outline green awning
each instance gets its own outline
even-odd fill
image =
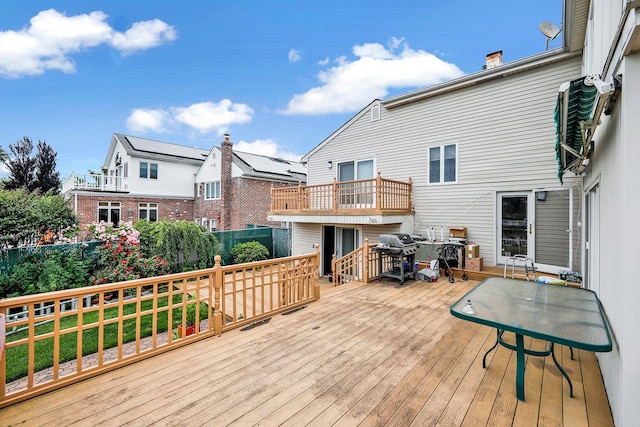
[[[561,86],[558,96],[554,116],[556,124],[556,156],[558,163],[558,177],[561,183],[563,174],[567,169],[577,173],[583,165],[583,160],[587,158],[589,154],[590,137],[586,132],[591,123],[591,116],[598,93],[596,86],[591,82],[591,76],[586,76],[566,83]]]

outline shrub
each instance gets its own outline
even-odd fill
[[[98,264],[98,268],[91,280],[91,284],[101,284],[132,280],[143,278],[163,275],[169,272],[166,261],[160,257],[156,256],[148,258],[143,256],[139,243],[134,243],[125,236],[116,242],[108,241],[100,246],[100,258]]]
[[[167,260],[170,271],[175,272],[181,272],[213,267],[215,255],[219,253],[219,247],[217,239],[212,235],[204,232],[196,223],[187,221],[169,221],[165,219],[155,223],[144,221],[138,221],[134,226],[140,233],[140,241],[146,257],[159,256]]]
[[[269,258],[269,250],[262,244],[256,241],[252,241],[250,242],[240,243],[234,246],[231,251],[232,258],[235,264],[244,263],[265,260]]]
[[[59,290],[82,287],[87,285],[88,280],[93,263],[93,259],[84,259],[80,251],[54,251],[44,254],[33,254],[14,266],[10,275],[0,276],[0,298],[20,296]]]

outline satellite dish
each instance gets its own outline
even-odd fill
[[[547,42],[546,46],[548,51],[549,41],[555,39],[558,35],[560,33],[561,29],[557,27],[554,23],[548,21],[544,21],[540,23],[539,27],[541,31],[547,38]]]

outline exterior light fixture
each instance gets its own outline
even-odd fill
[[[333,163],[330,159],[328,162],[328,169],[332,169]]]

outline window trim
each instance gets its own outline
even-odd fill
[[[101,220],[100,210],[107,210],[107,217],[105,222],[112,223],[115,228],[119,227],[120,222],[122,222],[122,203],[119,201],[108,201],[104,200],[98,201],[97,208],[97,218],[99,223]],[[118,210],[118,220],[114,221],[112,217],[113,210]]]
[[[159,168],[158,163],[145,162],[141,161],[139,163],[139,179],[152,179],[157,180]],[[145,165],[145,176],[143,176],[143,165]],[[155,177],[153,175],[155,171]]]
[[[204,192],[203,194],[204,200],[220,200],[221,198],[222,190],[221,185],[221,181],[217,180],[219,181],[213,181],[205,182],[204,185]],[[216,182],[218,184],[217,187],[217,198],[215,192],[216,191],[208,191],[208,188],[213,187],[214,190]],[[213,193],[213,198],[212,196]]]
[[[159,220],[159,204],[151,202],[138,202],[138,220],[145,220],[148,222],[158,222]],[[151,210],[155,210],[156,214],[156,220],[152,221],[149,218],[149,214]],[[141,210],[146,210],[146,216],[144,219],[140,214]]]
[[[431,145],[427,147],[427,185],[432,186],[458,184],[459,162],[459,146],[458,142],[451,142],[449,143],[444,143],[437,145]],[[455,178],[451,181],[445,181],[445,148],[451,146],[455,146]],[[440,157],[439,161],[440,169],[440,174],[439,181],[435,182],[431,182],[431,148],[440,148]]]

